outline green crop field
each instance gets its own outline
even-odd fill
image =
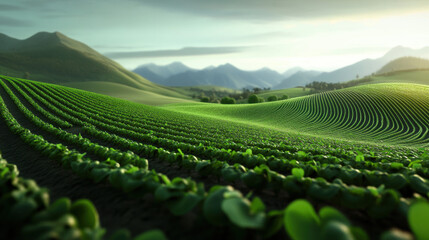
[[[373,84],[275,102],[229,106],[200,103],[173,104],[162,107],[149,106],[67,87],[8,77],[0,75],[0,148],[2,155],[0,162],[0,234],[8,239],[133,239],[287,239],[428,239],[427,217],[429,213],[429,134],[429,86],[400,83],[394,84]]]
[[[196,115],[207,116],[219,119],[229,119],[233,121],[258,125],[288,132],[299,132],[318,136],[338,138],[361,142],[366,141],[375,143],[400,144],[405,145],[427,147],[429,142],[428,130],[429,110],[429,87],[423,85],[394,83],[396,84],[373,84],[297,98],[269,103],[225,106],[200,103],[169,105],[164,107],[173,111],[183,112]]]

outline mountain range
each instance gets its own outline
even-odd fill
[[[262,87],[260,88],[270,87],[280,82],[285,77],[280,74],[270,69],[266,68],[254,71],[247,71],[241,70],[230,64],[226,64],[216,67],[210,67],[200,70],[192,69],[181,63],[176,62],[165,66],[160,66],[152,64],[143,65],[132,71],[158,84],[166,86],[192,86],[213,85],[236,89]]]
[[[256,71],[247,71],[241,70],[229,64],[198,70],[192,69],[180,63],[175,63],[164,66],[160,66],[152,64],[141,66],[133,71],[149,80],[162,85],[169,86],[186,86],[213,85],[237,89],[258,87],[263,88],[281,89],[302,86],[314,81],[328,82],[332,83],[349,81],[361,77],[373,74],[380,70],[383,66],[396,59],[402,57],[410,56],[424,58],[429,58],[429,47],[418,49],[413,49],[399,46],[392,49],[380,58],[372,59],[365,59],[330,72],[325,72],[310,70],[305,70],[299,67],[295,67],[288,70],[281,74],[268,68],[264,68]],[[173,71],[170,69],[180,69],[180,71]],[[159,73],[168,73],[161,76]]]

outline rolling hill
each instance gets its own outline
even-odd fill
[[[169,110],[209,117],[220,119],[229,119],[238,122],[249,123],[290,132],[305,133],[320,136],[379,143],[402,144],[415,144],[429,147],[429,86],[404,83],[390,83],[388,84],[372,84],[333,91],[281,101],[266,103],[229,106],[220,106],[200,103],[165,106]]]
[[[414,70],[429,69],[429,60],[427,59],[420,58],[414,57],[403,57],[394,60],[390,62],[377,71],[377,74],[385,74],[391,72],[409,70]]]
[[[123,85],[140,90],[135,97],[143,101],[145,93],[150,94],[152,98],[158,98],[162,101],[174,98],[187,98],[182,95],[169,88],[162,87],[151,82],[132,72],[125,69],[117,63],[102,55],[81,42],[72,39],[58,32],[51,33],[41,32],[21,41],[2,34],[0,36],[0,69],[1,73],[12,76],[28,78],[39,81],[58,84],[68,84],[72,83],[74,87],[85,89],[93,89],[94,85],[100,84],[100,88],[105,88],[102,85],[107,82]],[[87,88],[88,83],[91,87]]]
[[[391,72],[390,73],[372,76],[370,82],[368,82],[369,84],[382,83],[411,83],[418,84],[429,85],[429,70],[412,70],[408,71],[407,70],[403,71]]]

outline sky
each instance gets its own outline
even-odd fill
[[[25,39],[40,31],[52,32],[57,31],[86,44],[130,69],[143,64],[152,63],[163,65],[178,61],[196,69],[230,63],[244,70],[253,70],[267,67],[282,72],[297,66],[313,70],[330,71],[367,58],[378,58],[397,45],[414,48],[429,46],[429,0],[423,0],[248,0],[72,0],[0,0],[0,32],[19,39]]]

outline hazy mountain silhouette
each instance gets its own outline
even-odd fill
[[[152,63],[148,64],[142,65],[132,71],[155,83],[162,84],[164,84],[165,79],[174,75],[188,71],[193,71],[193,69],[192,69],[180,62],[173,62],[173,63],[163,66],[157,65]]]
[[[353,64],[328,73],[323,73],[316,77],[315,77],[314,81],[335,82],[341,82],[348,81],[354,79],[358,76],[361,77],[369,75],[375,73],[387,63],[400,57],[410,56],[417,57],[429,58],[429,47],[424,48],[420,49],[414,49],[398,46],[388,51],[385,55],[380,58],[374,59],[366,59]]]
[[[292,68],[291,68],[287,70],[282,74],[285,77],[283,78],[288,78],[293,75],[299,72],[305,71],[306,70],[300,67],[294,67]]]
[[[296,73],[285,79],[278,84],[274,86],[273,85],[273,89],[280,89],[291,88],[299,86],[304,86],[309,83],[313,81],[314,78],[322,73],[323,72],[317,71],[300,71]]]
[[[317,74],[317,72],[309,71],[308,73],[304,71],[293,75],[281,81],[281,83],[273,87],[275,89],[288,88],[298,86],[303,86],[308,83],[315,81],[336,83],[337,82],[343,82],[355,79],[358,77],[363,77],[375,73],[388,63],[398,58],[408,56],[429,58],[429,46],[421,49],[414,49],[398,46],[389,51],[382,57],[375,59],[365,59],[355,63],[330,72],[324,72]]]
[[[280,74],[267,68],[254,71],[247,71],[241,70],[230,64],[226,64],[212,68],[206,68],[202,70],[194,71],[196,70],[189,70],[185,72],[173,75],[164,80],[163,84],[167,86],[194,86],[209,85],[220,86],[235,89],[249,88],[260,87],[258,88],[271,87],[277,84],[284,77]]]

